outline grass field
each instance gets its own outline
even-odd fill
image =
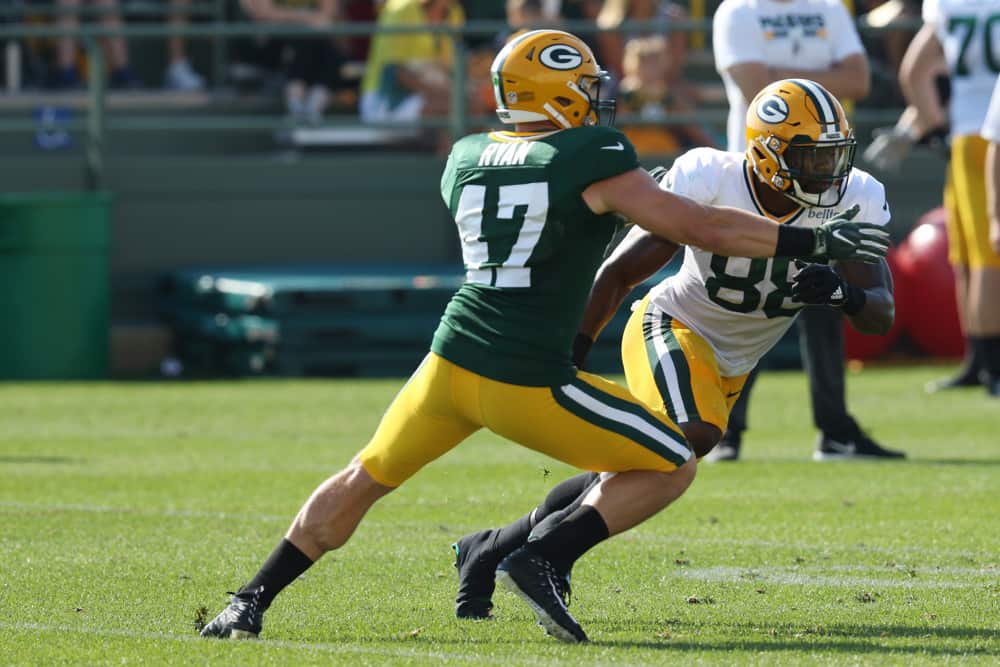
[[[801,374],[773,373],[762,377],[753,403],[744,463],[702,467],[690,492],[664,513],[632,532],[600,545],[575,569],[573,610],[594,641],[586,646],[565,646],[543,635],[521,602],[506,592],[496,595],[496,621],[458,622],[452,614],[455,579],[449,543],[467,531],[507,521],[530,509],[569,468],[480,433],[377,505],[347,548],[329,555],[275,601],[261,642],[221,642],[196,639],[195,617],[218,612],[230,591],[251,576],[311,489],[363,445],[401,381],[268,381],[186,384],[0,384],[0,664],[512,664],[547,665],[632,664],[997,664],[1000,659],[1000,405],[973,391],[929,398],[920,387],[946,368],[868,369],[850,379],[850,405],[880,441],[910,452],[906,463],[814,463],[809,460],[814,445],[805,381]]]

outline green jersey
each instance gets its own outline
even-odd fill
[[[486,377],[513,384],[533,386],[552,386],[567,383],[575,374],[570,352],[591,288],[593,277],[621,220],[616,214],[595,215],[582,200],[582,192],[591,184],[639,167],[633,146],[621,132],[604,126],[589,126],[538,134],[500,132],[467,136],[454,145],[441,180],[442,195],[458,227],[467,279],[448,304],[432,343],[432,350],[455,364]]]

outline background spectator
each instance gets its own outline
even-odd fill
[[[127,43],[123,37],[117,36],[104,39],[102,43],[111,69],[110,87],[116,89],[136,88],[141,85],[130,67]],[[82,81],[78,64],[78,43],[75,37],[60,37],[57,44],[57,66],[53,82],[54,87],[62,89],[71,89],[81,87]],[[94,6],[100,10],[99,23],[107,28],[119,28],[123,25],[116,0],[94,0]],[[79,12],[82,0],[58,0],[59,13],[58,26],[75,29],[79,26]]]
[[[190,63],[187,56],[185,39],[180,36],[170,36],[168,40],[168,55],[169,61],[165,76],[165,84],[167,88],[180,91],[198,91],[204,88],[204,78],[195,72]],[[173,27],[185,27],[189,24],[188,14],[192,0],[169,0],[170,14],[168,22]]]
[[[446,114],[450,108],[451,88],[450,76],[453,59],[453,43],[448,35],[427,33],[393,34],[378,32],[373,38],[361,88],[360,113],[363,122],[412,121],[422,116],[438,116]],[[378,16],[379,27],[405,26],[460,25],[464,22],[464,12],[454,0],[388,0]]]
[[[679,31],[668,32],[667,27],[671,21],[687,19],[686,9],[675,3],[662,0],[605,0],[596,19],[597,25],[604,30],[614,30],[614,32],[598,32],[599,60],[604,68],[620,79],[623,74],[623,61],[626,43],[633,38],[658,35],[666,40],[668,52],[666,76],[667,83],[674,86],[680,85],[682,72],[687,60],[687,34]],[[647,21],[656,20],[661,27],[652,30],[636,31],[616,31],[626,21]]]
[[[696,106],[689,97],[675,95],[669,81],[671,68],[670,55],[667,41],[662,35],[632,39],[626,43],[623,61],[623,76],[617,97],[619,108],[622,112],[634,114],[647,121],[663,121],[672,113],[694,111]],[[715,146],[716,142],[702,127],[696,125],[668,126],[658,123],[650,125],[625,126],[623,130],[641,154],[672,154],[698,146]]]
[[[288,77],[284,92],[287,112],[293,121],[314,124],[319,122],[329,101],[331,89],[344,85],[339,73],[344,60],[331,36],[322,36],[314,38],[267,38],[257,46],[264,51],[266,59],[282,67]],[[306,0],[303,4],[292,6],[273,0],[242,0],[243,9],[253,21],[266,24],[307,26],[321,30],[332,25],[339,15],[338,0]]]

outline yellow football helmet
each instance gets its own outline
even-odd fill
[[[600,84],[610,76],[599,67],[592,51],[583,40],[567,32],[546,29],[529,31],[512,38],[497,55],[490,67],[498,117],[505,123],[519,123],[549,120],[564,129],[599,123],[604,117],[610,125],[614,115],[614,99],[600,100]]]
[[[749,105],[746,121],[746,156],[760,181],[806,207],[829,207],[837,205],[842,199],[853,164],[856,146],[853,130],[839,101],[819,83],[805,79],[787,79],[772,83],[760,91]]]

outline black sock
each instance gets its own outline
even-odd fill
[[[253,579],[240,589],[240,593],[247,592],[262,585],[261,603],[264,608],[268,607],[279,592],[291,583],[312,565],[313,561],[287,539],[283,539],[269,556]]]
[[[1000,336],[988,336],[986,337],[979,337],[979,351],[981,359],[981,366],[988,374],[992,378],[1000,377]]]
[[[497,563],[514,551],[524,545],[532,529],[534,511],[503,527],[495,530],[489,548],[490,557]]]
[[[569,572],[576,560],[594,546],[609,537],[608,527],[598,511],[591,506],[580,506],[572,511],[561,521],[550,528],[547,521],[542,529],[533,531],[526,548],[545,558],[559,571],[565,573]]]
[[[511,553],[525,544],[534,528],[546,518],[558,514],[560,519],[566,515],[560,513],[568,507],[578,507],[584,494],[599,478],[598,473],[583,473],[563,481],[551,490],[542,503],[535,510],[506,526],[496,529],[489,551],[497,563]]]
[[[599,480],[599,474],[591,472],[579,474],[562,482],[554,487],[534,512],[534,521],[536,525],[552,513],[568,507],[577,500],[595,483]]]
[[[959,378],[977,380],[980,372],[985,366],[983,356],[983,349],[982,338],[975,336],[966,336],[966,353],[959,371],[957,375]]]

